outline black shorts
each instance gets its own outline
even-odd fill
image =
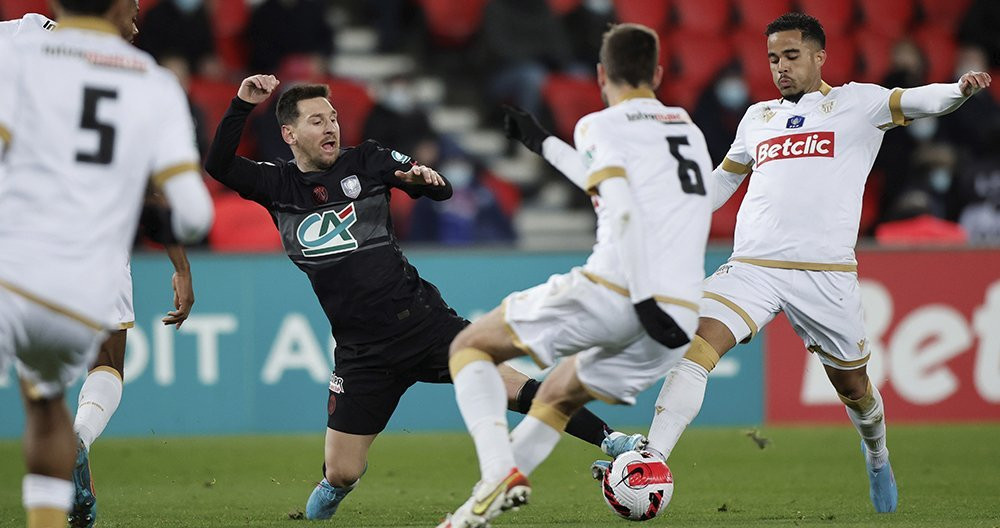
[[[432,313],[416,327],[402,334],[383,341],[353,346],[337,346],[335,350],[335,370],[331,376],[328,400],[328,428],[350,434],[366,435],[380,433],[385,427],[405,391],[416,382],[451,383],[448,362],[448,352],[451,341],[469,322],[449,310]]]

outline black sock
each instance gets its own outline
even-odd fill
[[[565,429],[567,433],[580,439],[599,447],[604,439],[606,434],[612,431],[605,422],[584,407],[580,409],[572,416]],[[518,392],[515,411],[525,414],[529,411],[532,401],[541,383],[534,379],[529,379]]]

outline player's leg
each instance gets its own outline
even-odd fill
[[[23,481],[23,502],[27,512],[29,528],[65,526],[67,513],[71,508],[74,486],[70,481],[75,451],[72,424],[63,396],[65,388],[79,376],[92,359],[103,334],[93,322],[74,319],[0,290],[0,357],[15,355],[25,408],[26,422],[23,442],[27,473]]]
[[[895,511],[898,503],[898,493],[886,443],[885,409],[881,395],[868,378],[866,366],[871,350],[867,341],[863,318],[860,289],[856,275],[848,272],[812,272],[798,271],[794,302],[786,306],[786,313],[793,327],[803,340],[806,348],[820,359],[833,386],[844,403],[847,414],[862,440],[866,468],[870,483],[870,498],[877,512],[886,513]],[[835,304],[828,302],[830,298],[843,299]]]
[[[778,311],[778,296],[773,283],[763,268],[741,263],[727,263],[706,280],[697,332],[684,356],[667,375],[656,400],[654,416],[650,428],[647,449],[668,458],[683,432],[701,410],[707,388],[708,376],[723,355],[740,342],[747,342],[755,336],[758,330],[769,322]]]
[[[123,376],[126,345],[126,330],[122,329],[111,333],[101,345],[97,357],[88,374],[80,391],[77,412],[74,422],[74,428],[87,450],[103,432],[120,403],[123,390]]]
[[[580,407],[572,416],[564,429],[568,434],[599,447],[607,454],[614,456],[622,452],[638,449],[644,446],[646,442],[645,436],[641,434],[628,435],[615,431],[603,420],[585,407]],[[497,367],[508,391],[508,408],[521,414],[527,414],[542,383],[503,363]]]
[[[334,515],[343,499],[357,486],[367,467],[367,455],[371,445],[376,438],[376,434],[359,435],[341,432],[327,427],[324,449],[324,477],[316,486],[308,499],[306,507],[306,518],[311,519],[328,519]]]

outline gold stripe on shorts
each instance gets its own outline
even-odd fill
[[[585,270],[581,270],[581,274],[590,281],[602,286],[616,293],[625,297],[630,297],[630,293],[628,289],[605,279],[591,272]],[[691,310],[698,313],[700,308],[697,303],[692,302],[681,299],[666,296],[654,295],[653,298],[656,302],[680,306]]]
[[[510,336],[513,344],[516,348],[523,352],[532,359],[537,366],[542,369],[548,368],[550,365],[544,363],[540,359],[530,347],[522,341],[516,332],[512,327],[507,320],[507,299],[504,299],[500,305],[502,319],[506,330]]]
[[[194,162],[186,162],[168,167],[160,171],[152,176],[151,179],[154,185],[161,188],[167,181],[175,176],[191,171],[200,174],[200,168],[198,164]]]
[[[758,328],[755,322],[750,317],[746,311],[732,301],[716,293],[705,291],[702,297],[714,300],[722,304],[734,312],[742,318],[750,330],[750,336],[748,340],[753,338],[758,332]]]
[[[4,125],[0,124],[0,140],[3,140],[5,144],[10,144],[12,140],[12,134],[9,129],[7,129]]]
[[[135,322],[133,321],[129,321],[131,322],[125,322],[119,323],[117,330],[125,330],[130,329],[135,327]]]
[[[64,308],[45,300],[4,280],[0,280],[0,287],[4,288],[22,297],[51,311],[72,319],[98,331],[107,330],[104,326],[89,318],[66,308]]]
[[[866,364],[870,358],[870,352],[862,358],[854,361],[846,361],[835,357],[831,355],[817,346],[806,347],[808,351],[817,354],[827,359],[839,367],[847,370],[858,368]]]
[[[857,264],[814,263],[764,259],[744,258],[733,258],[729,260],[770,268],[810,271],[826,271],[849,272],[857,272]]]
[[[609,166],[593,173],[589,176],[585,186],[587,193],[591,195],[598,195],[599,193],[597,189],[600,183],[606,180],[618,177],[626,178],[626,172],[624,168],[619,166]]]

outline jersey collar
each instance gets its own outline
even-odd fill
[[[656,97],[653,91],[647,88],[635,88],[624,93],[622,98],[617,104],[634,99],[643,98],[650,98],[655,99]]]
[[[81,16],[79,17],[71,16],[60,18],[57,22],[55,30],[72,29],[82,29],[112,34],[117,36],[121,33],[109,22],[102,18],[97,17]]]
[[[824,81],[822,81],[818,89],[819,94],[823,97],[827,96],[833,88]],[[817,92],[811,92],[803,95],[803,98],[810,97]],[[782,104],[786,102],[786,98],[782,98],[779,100],[779,104]],[[802,99],[798,100],[801,104]]]

